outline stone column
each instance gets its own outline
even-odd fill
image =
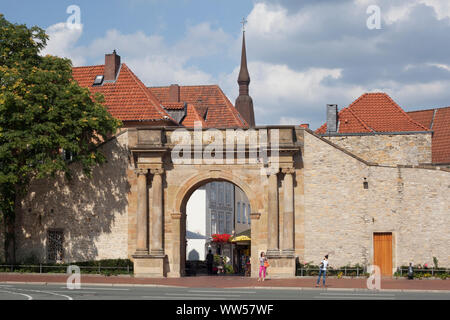
[[[293,168],[283,168],[282,171],[285,174],[284,179],[284,204],[283,223],[282,252],[288,254],[294,254],[294,194],[293,175],[295,172]]]
[[[268,247],[267,254],[270,255],[279,254],[279,214],[278,191],[278,181],[277,172],[273,172],[269,175],[268,196]]]
[[[163,244],[163,189],[162,176],[164,169],[160,169],[151,169],[151,173],[153,174],[152,189],[153,195],[152,199],[152,203],[150,213],[150,255],[164,255]]]
[[[148,254],[148,209],[148,198],[147,181],[147,177],[148,169],[143,169],[139,168],[135,170],[137,177],[138,198],[137,209],[137,240],[136,253],[137,255]]]

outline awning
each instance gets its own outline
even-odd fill
[[[251,236],[250,238],[251,232],[251,230],[249,229],[238,234],[230,240],[234,243],[239,242],[244,242],[251,241]]]

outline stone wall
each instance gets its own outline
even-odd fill
[[[428,164],[432,162],[431,143],[431,133],[418,133],[414,134],[404,134],[388,135],[384,134],[366,135],[330,136],[323,136],[327,139],[337,145],[353,153],[363,159],[369,162],[385,165],[395,165],[400,164],[409,165]]]
[[[47,258],[47,231],[53,229],[63,230],[64,236],[64,262],[120,258],[128,258],[128,194],[130,187],[127,178],[127,170],[129,161],[127,147],[127,134],[126,132],[100,146],[109,161],[105,164],[94,169],[91,179],[83,175],[79,167],[75,165],[73,180],[69,182],[62,176],[55,179],[49,179],[37,181],[33,184],[26,198],[21,202],[16,221],[16,257],[18,262],[29,261],[38,261],[45,262]]]
[[[344,152],[323,140],[305,131],[304,162],[305,223],[305,248],[304,261],[312,261],[317,264],[324,255],[330,253],[330,264],[336,267],[351,264],[369,264],[373,262],[373,232],[393,232],[393,267],[415,263],[427,263],[432,265],[433,257],[437,257],[441,266],[450,266],[450,236],[448,232],[450,225],[450,201],[448,195],[450,188],[450,172],[446,171],[417,168],[404,168],[371,166]],[[369,184],[366,190],[363,185],[364,177]]]

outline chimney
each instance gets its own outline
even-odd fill
[[[169,88],[169,102],[180,102],[180,88],[178,84],[171,84]]]
[[[304,128],[309,129],[309,124],[307,123],[303,124],[300,124],[300,127]]]
[[[327,133],[337,133],[338,119],[338,106],[335,104],[327,104]]]
[[[104,77],[104,81],[115,81],[120,67],[120,56],[116,54],[116,53],[115,49],[112,54],[105,54],[105,62]]]

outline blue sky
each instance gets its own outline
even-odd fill
[[[406,110],[446,106],[450,105],[450,0],[271,0],[166,0],[30,1],[16,0],[0,3],[0,11],[9,21],[43,27],[51,37],[45,52],[71,58],[74,65],[102,64],[106,53],[116,49],[120,56],[149,87],[177,83],[183,85],[216,83],[221,86],[233,103],[238,93],[236,80],[239,66],[241,34],[240,20],[244,17],[249,21],[246,28],[247,50],[251,78],[250,93],[254,101],[257,124],[289,124],[310,123],[314,130],[325,121],[325,104],[337,103],[341,109],[365,92],[384,91]],[[65,11],[69,5],[78,5],[81,11],[81,29],[68,29],[65,22],[70,15]],[[366,12],[369,5],[377,5],[380,9],[381,29],[369,29],[366,22],[372,16]]]

